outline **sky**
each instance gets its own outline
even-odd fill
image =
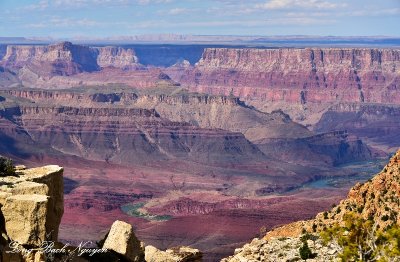
[[[263,36],[280,35],[365,36],[400,36],[400,0],[249,0],[243,1],[225,0],[71,0],[0,0],[0,37],[42,37],[65,38],[84,37],[88,38],[109,37],[155,34],[221,35],[259,35]]]

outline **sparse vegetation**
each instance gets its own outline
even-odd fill
[[[371,199],[375,199],[375,194],[373,193],[371,193]]]
[[[13,164],[13,161],[10,159],[0,156],[0,177],[11,176],[15,176],[16,174],[15,172],[15,168]]]
[[[314,258],[316,255],[317,254],[313,254],[312,250],[309,248],[308,243],[307,241],[309,240],[313,241],[315,248],[315,242],[318,238],[318,237],[314,235],[309,233],[304,233],[300,238],[301,242],[302,240],[302,245],[299,249],[299,254],[301,258],[301,259],[306,260],[310,258]]]
[[[362,194],[362,198],[365,198],[367,193],[367,191],[364,191]]]
[[[313,232],[316,232],[317,228],[317,225],[315,224],[313,224],[312,227]]]
[[[345,214],[344,221],[344,226],[335,225],[335,226],[322,232],[321,236],[325,242],[334,241],[341,247],[342,251],[338,256],[344,261],[394,261],[393,258],[398,258],[400,255],[400,227],[395,224],[387,230],[379,230],[378,224],[372,220],[365,220],[353,213]]]
[[[303,245],[299,248],[299,252],[301,259],[306,260],[312,257],[312,252],[310,248],[308,246],[307,241],[303,241]]]

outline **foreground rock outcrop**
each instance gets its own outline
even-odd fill
[[[178,262],[201,261],[202,254],[199,250],[186,247],[179,247],[165,251],[161,251],[151,246],[146,247],[146,255],[144,244],[137,239],[130,224],[120,221],[115,221],[99,247],[80,245],[76,247],[58,242],[58,232],[63,210],[63,168],[55,165],[51,165],[32,169],[18,168],[14,176],[0,177],[0,262],[33,262],[56,261],[74,261],[78,262],[91,261],[119,261],[140,262],[144,261],[161,262]]]
[[[139,240],[136,237],[134,233],[131,225],[122,221],[115,221],[111,227],[110,231],[108,233],[103,245],[103,249],[111,250],[126,257],[129,261],[138,262],[143,261],[144,257],[144,251]]]
[[[167,261],[186,262],[197,262],[202,261],[202,253],[197,249],[192,248],[188,247],[178,247],[165,250],[167,251],[162,251],[152,246],[146,246],[145,250],[145,254],[146,254],[145,258],[147,262]]]
[[[47,166],[43,167],[19,171],[21,175],[17,177],[8,177],[0,178],[1,212],[5,222],[5,229],[10,239],[16,241],[21,244],[32,245],[37,245],[46,240],[56,241],[58,237],[58,229],[63,213],[63,179],[62,175],[63,169],[58,166]]]
[[[23,246],[39,247],[45,241],[57,241],[60,221],[63,214],[63,170],[61,167],[52,165],[38,168],[26,169],[19,169],[16,176],[0,177],[0,201],[1,209],[0,213],[3,223],[0,227],[2,230],[2,241],[3,247],[6,251],[1,254],[5,262],[12,256],[16,259],[23,259],[17,257],[23,253],[7,253],[7,249],[16,245],[9,243],[14,243],[22,249]]]
[[[269,240],[263,239],[253,239],[252,242],[245,245],[241,248],[235,249],[235,255],[229,258],[222,259],[221,262],[233,262],[256,261],[274,262],[281,261],[300,261],[299,252],[298,250],[302,243],[301,238],[292,238],[282,237],[280,238],[274,238]],[[308,245],[319,255],[318,258],[312,259],[307,259],[308,262],[337,261],[336,257],[340,247],[333,245],[325,246],[320,238],[315,241],[308,240]]]

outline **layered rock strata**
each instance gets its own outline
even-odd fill
[[[97,52],[97,64],[102,68],[108,67],[123,68],[127,68],[138,65],[139,61],[133,49],[126,49],[119,47],[115,47],[109,46],[107,47],[100,47],[95,49]]]
[[[105,85],[113,83],[122,83],[139,87],[153,86],[166,81],[165,77],[159,77],[163,74],[158,70],[154,69],[150,70],[136,70],[143,69],[138,63],[134,50],[117,47],[92,47],[80,45],[75,45],[69,42],[63,42],[46,46],[12,45],[8,45],[5,55],[0,61],[0,68],[2,71],[9,70],[14,77],[4,74],[3,75],[9,79],[8,81],[0,81],[0,86],[9,87],[19,85],[48,88],[73,87],[85,85]]]
[[[121,68],[137,65],[138,60],[133,49],[125,49],[118,47],[91,47],[79,45],[75,45],[69,42],[63,42],[47,46],[21,46],[9,45],[1,62],[5,66],[17,68],[32,64],[49,64],[60,71],[54,71],[51,73],[70,75],[82,72],[90,72],[100,70],[100,68],[110,67]]]
[[[263,100],[275,102],[280,101],[302,103],[336,101],[359,102],[394,103],[400,102],[397,90],[400,83],[400,51],[396,49],[332,48],[321,49],[317,48],[293,49],[246,49],[224,48],[206,48],[201,59],[194,67],[175,79],[177,81],[190,86],[193,90],[211,93],[227,94],[232,93],[240,97],[258,98]]]
[[[54,104],[56,108],[65,105],[65,108],[73,107],[90,106],[93,113],[94,108],[101,108],[104,112],[108,110],[111,112],[115,111],[114,107],[131,107],[137,109],[155,111],[160,117],[155,119],[166,119],[170,121],[206,129],[221,129],[236,133],[240,132],[250,141],[258,146],[264,154],[274,156],[278,151],[287,160],[294,161],[304,159],[298,156],[299,151],[307,152],[303,162],[307,161],[308,157],[313,156],[308,160],[320,163],[319,158],[323,156],[323,162],[334,165],[351,161],[358,161],[371,158],[372,154],[366,145],[359,139],[343,131],[331,132],[316,135],[305,127],[292,121],[288,115],[279,110],[271,113],[263,113],[254,108],[249,106],[237,97],[225,96],[218,96],[203,94],[192,94],[178,89],[166,90],[164,94],[158,94],[129,90],[110,91],[95,90],[88,92],[77,92],[67,91],[23,89],[2,91],[3,96],[8,96],[10,100],[18,98],[27,99],[38,104]]]
[[[8,128],[14,126],[18,129],[25,130],[21,133],[15,133],[11,136],[23,136],[28,134],[32,142],[54,149],[67,154],[76,155],[93,160],[99,160],[117,163],[141,163],[179,158],[205,163],[230,163],[234,161],[244,162],[249,161],[259,161],[265,158],[263,154],[241,134],[222,130],[199,128],[188,123],[173,122],[161,117],[154,109],[128,108],[117,107],[113,108],[96,107],[92,108],[47,106],[23,106],[12,109],[8,109],[0,113],[4,120],[9,119]],[[211,151],[204,151],[204,146],[209,147]]]

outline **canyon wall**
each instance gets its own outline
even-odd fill
[[[27,65],[31,65],[49,64],[53,66],[53,75],[71,75],[83,72],[91,72],[100,70],[101,68],[110,67],[122,68],[137,65],[138,61],[133,50],[116,47],[91,47],[80,45],[75,45],[69,42],[64,42],[46,46],[12,45],[8,45],[4,56],[1,62],[4,66],[20,68]]]
[[[253,142],[267,138],[291,138],[306,137],[313,134],[303,126],[295,123],[289,119],[287,115],[279,111],[274,112],[270,114],[260,112],[247,106],[238,97],[217,96],[202,94],[191,94],[186,92],[182,92],[177,94],[153,94],[149,93],[141,94],[137,91],[130,90],[126,90],[118,92],[105,92],[101,90],[95,91],[91,93],[80,93],[64,91],[26,90],[7,90],[2,92],[13,96],[24,98],[39,102],[52,103],[66,105],[83,105],[97,107],[109,104],[122,104],[140,108],[155,109],[162,117],[175,122],[188,123],[203,128],[215,129],[215,128],[227,130],[244,134],[246,138]],[[286,133],[281,131],[286,129]]]
[[[400,95],[397,91],[400,84],[400,50],[394,49],[377,49],[355,48],[340,49],[336,48],[274,49],[246,49],[224,48],[206,48],[201,59],[194,67],[175,76],[177,81],[190,86],[192,90],[211,93],[232,94],[242,97],[257,98],[268,101],[280,101],[301,103],[335,101],[393,103],[400,101]],[[173,68],[170,75],[174,75]]]
[[[41,65],[41,64],[51,66],[51,73],[57,75],[71,75],[85,71],[94,71],[99,69],[92,49],[85,46],[78,46],[68,42],[61,43],[47,46],[7,46],[7,51],[1,62],[6,66],[13,67],[22,67],[31,64]]]
[[[305,127],[292,121],[283,111],[264,113],[248,106],[237,97],[187,93],[179,89],[164,90],[163,94],[129,89],[121,89],[117,91],[97,89],[88,91],[17,89],[1,91],[5,101],[16,101],[20,106],[8,109],[2,113],[3,117],[9,119],[18,126],[25,129],[35,141],[61,151],[91,159],[119,161],[126,149],[124,161],[129,162],[128,158],[139,162],[145,160],[143,148],[154,148],[148,154],[148,159],[168,159],[172,156],[185,159],[188,152],[192,159],[208,162],[206,155],[198,145],[201,139],[223,157],[216,162],[225,163],[225,156],[229,149],[228,144],[238,143],[237,153],[242,155],[240,161],[262,159],[248,150],[255,145],[267,156],[275,159],[277,153],[286,161],[308,163],[308,165],[326,165],[331,166],[352,161],[369,159],[375,155],[362,141],[344,132],[329,133],[330,127],[317,136]],[[129,148],[129,144],[122,142],[129,140],[128,136],[132,136],[133,143],[142,145]],[[219,142],[225,136],[224,146]],[[127,152],[134,150],[135,154]],[[187,138],[192,133],[192,138]],[[297,156],[302,151],[301,157]]]
[[[238,48],[206,48],[201,59],[193,66],[174,66],[165,70],[173,79],[192,91],[213,94],[233,95],[241,98],[249,105],[263,112],[271,112],[280,110],[289,115],[292,120],[306,126],[311,130],[318,132],[326,132],[348,130],[349,134],[358,136],[389,152],[399,146],[397,121],[395,116],[400,104],[400,49],[344,48],[282,48],[276,49]]]
[[[43,147],[56,150],[65,154],[80,156],[86,159],[126,164],[142,164],[175,159],[196,161],[195,162],[224,165],[237,162],[245,163],[264,160],[265,156],[241,134],[217,129],[206,129],[197,127],[184,122],[173,122],[160,116],[154,109],[128,108],[107,108],[99,106],[87,107],[51,106],[37,105],[23,105],[0,111],[2,121],[7,128],[1,131],[5,132],[13,127],[18,130],[10,131],[6,134],[12,137],[17,141],[23,141],[27,135],[31,139],[31,143],[35,143]]]
[[[75,45],[69,42],[62,42],[62,43],[45,46],[39,46],[9,45],[4,56],[0,61],[0,73],[2,76],[0,80],[0,87],[6,87],[11,88],[17,86],[25,86],[35,88],[58,89],[75,87],[80,86],[91,86],[100,85],[102,86],[120,84],[140,88],[147,88],[156,86],[177,85],[167,75],[157,68],[146,68],[140,64],[134,50],[117,47],[91,47],[80,45]]]
[[[321,132],[320,134],[304,138],[284,139],[268,139],[263,144],[261,140],[258,146],[260,150],[267,155],[279,155],[281,160],[301,162],[308,166],[338,166],[347,163],[370,159],[374,157],[384,156],[379,152],[375,151],[366,145],[362,140],[355,136],[349,135],[347,131],[336,131],[334,132]]]
[[[137,65],[138,61],[139,62],[134,50],[132,49],[125,49],[118,47],[112,47],[102,47],[96,48],[98,53],[97,56],[97,63],[101,68],[109,67],[124,68]]]
[[[3,68],[0,64],[0,87],[3,86],[10,87],[19,85],[20,81],[18,77],[15,73],[4,67]]]
[[[214,94],[233,95],[248,99],[271,102],[295,103],[300,105],[339,102],[382,103],[399,104],[400,96],[398,89],[400,85],[400,49],[336,48],[291,48],[271,49],[249,48],[205,48],[201,58],[193,67],[185,61],[165,69],[146,68],[140,64],[136,53],[132,48],[110,47],[93,47],[74,45],[68,42],[46,46],[7,46],[7,50],[0,63],[2,67],[13,69],[21,83],[26,86],[50,88],[61,87],[71,87],[85,85],[95,85],[107,83],[119,83],[142,88],[155,87],[160,80],[170,85],[179,84],[187,86],[193,91]],[[124,70],[106,70],[107,68],[122,69]],[[19,84],[18,79],[12,83]]]
[[[207,93],[227,95],[231,94],[244,98],[258,99],[263,101],[296,103],[301,104],[331,102],[340,102],[389,103],[398,104],[400,97],[398,90],[400,83],[400,49],[336,48],[291,48],[271,49],[249,48],[205,48],[201,58],[193,67],[185,62],[162,70],[167,74],[161,79],[170,81],[168,74],[177,82],[187,86],[192,90]],[[57,81],[50,79],[59,76],[68,76],[93,72],[89,77],[119,83],[126,83],[120,71],[111,73],[101,69],[110,67],[124,69],[145,69],[140,63],[133,48],[109,47],[92,47],[77,45],[67,42],[46,46],[8,46],[5,54],[0,63],[2,67],[17,69],[18,77],[33,86],[40,87],[49,82],[49,85],[69,87],[85,84],[84,78]],[[146,68],[141,74],[152,71]],[[131,70],[130,75],[136,74],[135,70]]]
[[[370,104],[348,103],[339,103],[332,106],[323,114],[315,126],[315,130],[322,133],[331,130],[346,130],[352,134],[356,134],[360,137],[367,138],[373,143],[383,144],[388,146],[393,152],[400,143],[399,132],[400,128],[400,124],[398,120],[400,116],[400,107],[382,104]]]

